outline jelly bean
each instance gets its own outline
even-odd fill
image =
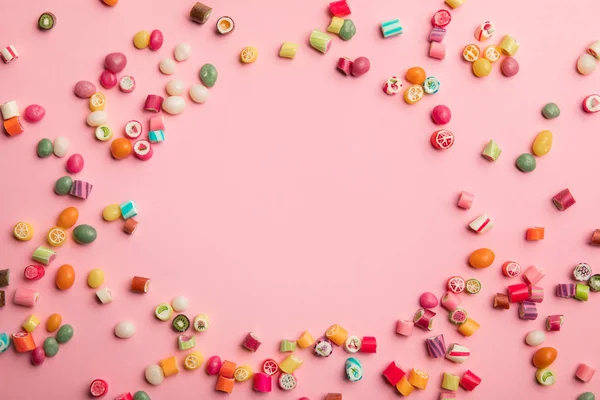
[[[86,224],[82,224],[75,227],[73,231],[73,236],[76,241],[81,244],[87,244],[91,243],[96,240],[97,236],[96,229],[91,226]]]
[[[557,118],[560,114],[560,110],[557,104],[553,103],[548,103],[543,107],[542,112],[543,116],[547,119],[552,119]]]
[[[489,75],[491,73],[492,69],[492,65],[490,61],[485,58],[479,58],[473,62],[472,69],[475,76],[480,77],[485,77]]]
[[[53,145],[51,140],[47,138],[43,138],[38,142],[37,147],[37,153],[40,158],[45,158],[50,156],[53,152]]]
[[[151,365],[146,368],[145,373],[145,377],[148,383],[152,385],[159,385],[163,382],[164,378],[164,373],[162,369],[159,365]]]
[[[105,207],[103,211],[103,219],[110,222],[116,220],[121,217],[121,211],[119,205],[120,204],[112,204],[110,205]]]
[[[154,51],[159,50],[162,46],[164,41],[162,32],[159,30],[154,30],[150,33],[149,42],[149,48]]]
[[[547,130],[544,130],[537,135],[533,143],[532,149],[533,153],[537,156],[542,156],[547,154],[551,149],[553,141],[553,136],[551,132]]]
[[[64,229],[68,229],[75,225],[77,221],[79,216],[79,210],[75,207],[68,207],[61,212],[58,217],[57,224],[60,227]]]
[[[117,85],[117,75],[113,72],[109,70],[104,70],[101,74],[99,79],[101,86],[107,89],[110,89]]]
[[[87,282],[89,287],[92,288],[99,288],[104,282],[104,272],[100,269],[92,269],[88,274]]]
[[[192,100],[197,103],[203,103],[207,101],[210,95],[208,90],[204,85],[198,84],[196,84],[191,86],[189,90],[189,95]]]
[[[148,47],[150,40],[150,33],[146,31],[143,30],[136,33],[133,38],[133,42],[134,46],[138,49],[143,49],[147,47]]]
[[[501,70],[503,74],[507,77],[511,77],[515,75],[519,72],[519,64],[517,60],[512,57],[506,57],[502,60],[501,65]]]
[[[151,400],[150,396],[145,392],[143,391],[138,391],[134,394],[133,399],[134,400]]]
[[[64,157],[67,153],[70,146],[70,142],[67,138],[60,136],[62,137],[59,137],[54,140],[53,149],[55,155],[60,158]]]
[[[368,58],[364,57],[359,57],[354,60],[354,61],[351,66],[351,74],[356,77],[362,76],[370,70],[370,61]]]
[[[212,356],[207,360],[206,367],[206,372],[210,375],[217,375],[219,372],[221,368],[222,364],[221,358],[218,356]]]
[[[189,304],[189,300],[186,297],[182,296],[178,296],[173,299],[171,303],[173,310],[177,312],[182,312],[187,310]]]
[[[431,113],[431,116],[433,120],[436,124],[442,125],[446,124],[450,122],[451,116],[451,112],[449,108],[447,106],[443,105],[438,105],[433,108],[433,109]]]
[[[526,335],[525,341],[527,345],[532,346],[537,346],[541,344],[545,341],[546,337],[545,333],[543,331],[539,330],[535,330],[530,332]]]
[[[63,264],[58,270],[56,274],[55,282],[57,287],[61,290],[66,290],[72,287],[74,283],[75,277],[75,271],[73,267],[68,264]]]
[[[135,324],[129,321],[122,321],[117,324],[114,329],[115,336],[119,337],[124,339],[132,337],[135,334],[136,330]]]
[[[596,67],[596,59],[592,55],[585,53],[580,56],[577,62],[577,69],[580,74],[585,75],[590,74],[595,71]]]
[[[43,344],[43,348],[44,350],[45,356],[49,357],[53,357],[54,356],[58,353],[59,349],[59,344],[58,344],[56,339],[52,337],[47,337],[49,338],[46,338]]]
[[[486,268],[490,266],[494,262],[495,256],[494,252],[487,248],[481,248],[474,251],[469,257],[469,264],[474,268]]]
[[[162,106],[162,110],[170,114],[175,115],[182,113],[185,109],[186,104],[184,99],[180,96],[168,96],[163,102]]]
[[[87,115],[86,123],[91,127],[97,127],[105,124],[108,118],[108,116],[106,112],[102,110],[98,110],[100,111],[94,111]]]
[[[524,153],[519,156],[516,161],[516,166],[523,172],[532,172],[536,167],[536,161],[533,155],[532,155],[528,153]]]
[[[105,4],[112,7],[118,4],[118,0],[102,0],[104,4]]]
[[[595,400],[595,395],[591,392],[586,392],[584,393],[583,393],[577,397],[577,400]]]
[[[218,78],[218,73],[215,67],[211,64],[205,64],[201,67],[199,75],[201,80],[206,87],[211,88],[214,86]]]
[[[174,79],[170,81],[169,81],[166,86],[166,91],[169,95],[174,96],[178,96],[184,93],[185,89],[185,82],[182,80],[178,79]]]
[[[114,158],[118,160],[123,159],[129,156],[133,152],[133,147],[130,141],[126,138],[119,138],[114,140],[111,144],[111,153]]]
[[[167,75],[171,75],[175,73],[176,71],[176,64],[174,60],[170,59],[163,59],[159,64],[159,69],[163,74]]]
[[[356,33],[356,27],[353,21],[349,19],[344,20],[344,21],[339,33],[338,34],[341,39],[345,41],[347,41],[351,39]]]
[[[76,173],[81,172],[84,166],[84,160],[82,156],[77,153],[70,156],[67,161],[66,166],[67,171],[72,174]]]
[[[46,323],[46,330],[51,333],[56,331],[60,326],[62,322],[62,316],[57,313],[53,313],[48,319]]]
[[[56,340],[61,344],[64,344],[71,340],[72,336],[73,338],[74,331],[72,326],[68,324],[65,324],[59,329],[56,336]]]
[[[174,52],[174,56],[175,60],[180,62],[188,59],[191,53],[191,46],[187,43],[180,43],[175,47]]]
[[[105,61],[104,66],[105,64],[106,69],[115,73],[118,73],[124,70],[127,64],[127,58],[124,54],[119,52],[114,52],[116,53],[111,53],[105,56]]]
[[[46,356],[45,352],[43,347],[37,347],[32,351],[31,356],[31,361],[33,365],[40,365],[44,363]]]
[[[420,85],[424,82],[426,78],[426,74],[423,68],[419,67],[413,67],[408,69],[405,75],[406,80],[411,83],[413,84]]]
[[[77,82],[74,88],[74,92],[77,97],[84,98],[90,98],[95,92],[96,94],[96,88],[94,84],[88,81],[86,81],[82,80]]]
[[[558,353],[556,349],[551,347],[543,347],[536,351],[532,359],[533,364],[536,368],[541,369],[549,367],[556,359]]]
[[[65,176],[58,179],[55,184],[55,188],[54,189],[57,194],[61,195],[65,195],[69,193],[73,184],[73,179],[69,176]]]
[[[34,104],[27,107],[24,112],[24,119],[29,122],[37,122],[43,119],[45,115],[46,111],[42,106],[35,104]]]
[[[426,292],[421,295],[419,300],[422,307],[431,309],[432,308],[436,307],[439,303],[438,299],[437,298],[433,293],[429,292]]]

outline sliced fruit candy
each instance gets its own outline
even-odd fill
[[[449,319],[452,324],[459,325],[465,323],[465,322],[468,318],[468,314],[465,309],[459,308],[457,308],[449,314]]]
[[[454,137],[453,133],[445,129],[440,129],[442,130],[435,131],[431,136],[430,140],[432,145],[435,149],[442,150],[449,149],[454,143]]]
[[[468,44],[463,50],[463,57],[466,61],[470,62],[474,62],[475,61],[479,58],[480,54],[480,50],[478,46],[474,44]]]
[[[92,397],[99,397],[103,396],[107,393],[108,389],[108,385],[107,382],[101,379],[96,379],[91,382],[90,389],[90,393]]]
[[[465,289],[467,293],[472,294],[476,294],[480,292],[481,288],[481,283],[476,279],[470,279],[466,281],[466,284]]]
[[[29,224],[25,222],[21,221],[14,226],[13,230],[13,234],[16,239],[23,241],[27,241],[33,238],[33,227]]]
[[[38,280],[42,278],[45,274],[45,270],[41,265],[35,264],[34,265],[30,265],[26,267],[24,271],[24,275],[27,280]]]
[[[262,370],[263,368],[264,373],[265,373],[272,376],[273,375],[277,373],[279,369],[278,363],[272,359],[266,359],[263,363]]]
[[[458,294],[459,293],[463,292],[465,289],[465,285],[466,285],[465,281],[462,277],[456,276],[449,278],[447,282],[447,288],[454,293]]]
[[[502,271],[505,276],[510,277],[516,277],[520,275],[522,271],[522,267],[516,262],[510,261],[506,261],[502,266]]]

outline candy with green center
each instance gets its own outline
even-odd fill
[[[533,155],[532,155],[528,153],[524,153],[519,156],[516,161],[516,166],[523,172],[530,172],[536,169],[536,161]]]
[[[69,193],[73,184],[73,179],[69,176],[65,176],[58,179],[55,184],[55,192],[60,195],[64,195]]]
[[[547,119],[552,119],[557,118],[560,114],[560,110],[557,104],[552,102],[548,103],[543,107],[542,112],[543,116]]]
[[[492,140],[490,140],[483,150],[482,155],[486,160],[493,162],[497,160],[501,154],[502,151],[497,143]]]
[[[216,82],[218,77],[218,73],[215,67],[211,64],[205,64],[201,67],[199,75],[201,80],[206,87],[210,88],[214,86]]]
[[[554,372],[549,369],[545,368],[546,369],[538,369],[536,373],[536,378],[538,382],[539,383],[544,386],[549,386],[553,385],[556,381],[556,378]]]
[[[43,138],[38,142],[37,147],[37,153],[40,158],[44,158],[48,157],[53,154],[53,144],[51,140],[47,138]]]
[[[339,33],[339,35],[342,40],[347,41],[351,39],[356,33],[356,27],[353,21],[349,19],[346,19],[343,24]]]
[[[73,236],[76,241],[81,244],[87,244],[91,243],[97,239],[97,233],[95,228],[91,226],[86,224],[82,224],[74,228],[73,232]]]
[[[52,337],[48,337],[44,342],[43,346],[45,354],[48,357],[52,357],[56,355],[58,353],[59,349],[59,345],[56,339]]]
[[[60,327],[58,331],[56,336],[56,340],[61,344],[64,344],[71,340],[72,336],[73,338],[74,331],[72,326],[68,324],[65,324]]]

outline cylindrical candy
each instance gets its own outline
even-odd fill
[[[335,325],[330,326],[326,332],[326,337],[338,346],[342,346],[347,338],[348,336],[348,331],[344,328],[338,324],[333,324]]]
[[[530,285],[534,285],[538,283],[545,275],[545,274],[544,270],[535,266],[531,266],[527,268],[523,274],[523,280]]]
[[[150,159],[153,155],[153,149],[149,141],[145,140],[139,140],[134,143],[133,147],[133,151],[136,157],[142,161],[146,161]]]
[[[429,53],[429,57],[441,60],[445,59],[446,53],[446,46],[444,43],[436,42],[431,42],[430,45]]]
[[[592,234],[592,236],[590,240],[590,244],[594,246],[600,246],[600,229],[596,229]]]
[[[582,106],[585,112],[590,113],[596,113],[600,111],[600,95],[595,94],[591,94],[593,95],[586,96],[583,101]]]
[[[11,337],[11,336],[4,332],[3,332],[1,333],[0,334],[0,354],[5,352],[10,346],[12,344]]]
[[[137,293],[147,293],[149,290],[151,279],[147,278],[135,276],[132,278],[131,287],[131,291]]]
[[[329,51],[331,44],[331,38],[326,34],[316,29],[311,32],[309,43],[310,42],[310,46],[324,54]]]
[[[457,206],[466,210],[470,209],[474,200],[474,195],[468,192],[462,191],[461,192],[458,199]]]
[[[110,290],[110,289],[105,287],[101,289],[96,292],[96,295],[99,301],[103,304],[107,304],[111,302],[112,302],[112,294]]]
[[[396,386],[400,381],[406,374],[397,364],[396,362],[392,361],[386,368],[383,372],[383,375],[386,379],[392,386]]]
[[[242,346],[246,349],[253,353],[256,352],[261,345],[262,343],[260,340],[254,333],[251,332],[247,334],[247,335],[243,342]]]
[[[547,317],[545,326],[548,331],[560,331],[562,325],[564,320],[564,316],[562,315],[551,315]]]
[[[446,291],[448,292],[445,292],[441,299],[441,304],[446,310],[450,311],[454,311],[462,302],[461,298],[457,294],[450,291]]]
[[[415,387],[411,385],[409,381],[408,380],[408,375],[404,375],[396,385],[396,388],[399,393],[404,396],[408,396],[409,395],[414,391]],[[341,396],[340,394],[340,398],[341,400]]]
[[[121,77],[119,81],[119,88],[122,92],[126,93],[130,93],[134,91],[136,86],[135,78],[129,75],[124,75],[126,76]]]
[[[56,252],[43,246],[39,246],[34,252],[32,256],[32,259],[44,265],[48,265],[56,258],[57,254]]]
[[[575,284],[569,284],[558,284],[556,287],[556,295],[557,297],[566,298],[571,298],[575,296]]]
[[[433,132],[430,138],[430,142],[433,147],[438,150],[445,150],[450,148],[454,145],[455,137],[453,133],[446,129],[441,129]]]
[[[361,380],[363,377],[363,368],[359,360],[355,358],[351,357],[346,360],[345,365],[345,370],[347,379],[351,382],[355,382]]]
[[[451,15],[449,11],[443,9],[438,11],[433,16],[431,21],[433,26],[442,27],[442,28],[447,26],[451,21]]]
[[[196,2],[190,11],[190,19],[196,23],[203,24],[207,22],[212,12],[212,8],[202,3]]]
[[[575,287],[575,293],[574,298],[581,301],[587,301],[588,299],[590,288],[589,286],[582,284],[576,284]]]
[[[295,370],[303,364],[303,360],[301,359],[297,356],[292,354],[292,355],[287,356],[279,365],[279,369],[284,372],[292,374]]]
[[[93,397],[99,397],[104,396],[107,392],[108,390],[108,386],[107,382],[101,379],[96,379],[91,382],[90,387],[90,395]]]
[[[408,374],[408,382],[414,387],[421,390],[425,390],[427,386],[429,375],[425,371],[418,369],[412,368]]]
[[[35,264],[34,265],[30,265],[26,267],[24,271],[24,275],[26,279],[32,281],[41,279],[45,274],[45,270],[41,265]]]
[[[433,328],[433,324],[436,313],[428,309],[421,308],[417,311],[414,316],[413,321],[416,326],[422,329],[431,331]]]
[[[9,101],[5,103],[0,106],[0,111],[4,120],[7,120],[15,117],[19,117],[20,116],[20,112],[16,101],[12,100],[14,101]]]
[[[159,364],[163,372],[165,377],[168,377],[176,374],[179,372],[179,368],[177,364],[177,359],[175,356],[171,356],[173,357],[166,358],[160,361]]]
[[[280,352],[293,352],[295,351],[297,346],[295,341],[292,341],[284,339],[280,341]]]
[[[329,4],[329,9],[332,15],[336,16],[337,17],[344,17],[351,14],[351,10],[346,0],[340,0],[338,1],[334,1]]]
[[[535,286],[529,286],[529,298],[528,300],[536,303],[540,303],[543,302],[544,296],[544,291],[543,287]]]
[[[510,309],[510,303],[509,299],[507,295],[502,293],[497,293],[494,297],[493,304],[493,308],[498,309]]]
[[[272,380],[271,375],[261,372],[254,374],[253,385],[253,389],[258,392],[267,393],[271,392],[272,388]]]
[[[438,92],[440,88],[440,82],[437,78],[433,76],[428,76],[422,84],[424,92],[428,94],[434,94]]]
[[[514,56],[519,48],[519,44],[514,37],[513,37],[509,35],[505,35],[502,40],[499,46],[503,54],[509,56]]]
[[[469,227],[474,231],[477,233],[484,233],[490,230],[494,225],[493,223],[487,214],[483,214],[471,222],[469,223]]]
[[[164,99],[163,97],[157,95],[149,94],[146,99],[145,101],[144,110],[149,111],[157,113],[161,110]]]
[[[299,45],[295,43],[285,42],[281,46],[280,50],[279,55],[281,58],[286,58],[291,59],[295,58]]]
[[[352,66],[352,62],[349,58],[345,57],[340,57],[342,58],[339,58],[336,66],[337,70],[347,76],[351,74]]]
[[[361,352],[366,353],[376,353],[377,349],[377,341],[375,337],[367,336],[363,336],[361,345],[360,350]]]
[[[9,63],[14,60],[18,59],[19,55],[14,45],[10,45],[0,50],[0,57],[5,64]]]
[[[592,379],[595,373],[595,369],[592,367],[584,363],[581,363],[578,367],[575,375],[577,379],[578,379],[583,382],[590,382]]]
[[[32,314],[23,322],[22,327],[27,332],[31,333],[39,326],[40,322],[40,320],[36,315]]]
[[[446,285],[449,290],[453,293],[457,294],[463,292],[465,289],[466,284],[465,279],[459,276],[454,276],[450,278],[449,278]],[[470,262],[471,264],[471,259]]]
[[[207,315],[205,314],[200,314],[195,316],[193,323],[193,329],[199,332],[204,332],[208,330],[209,326],[209,319]]]
[[[381,31],[384,38],[386,38],[402,34],[403,32],[403,28],[401,24],[399,19],[391,19],[393,20],[388,20],[381,23]]]
[[[323,357],[328,357],[332,354],[333,350],[333,346],[330,340],[326,338],[320,338],[315,344],[314,349],[313,351],[315,355]]]
[[[592,271],[590,265],[586,263],[580,263],[574,268],[573,275],[574,279],[581,282],[587,282],[590,278],[592,275]]]
[[[437,336],[426,339],[426,345],[428,350],[429,356],[433,358],[438,358],[446,356],[446,347],[443,334]]]
[[[434,26],[430,32],[429,39],[430,42],[442,42],[446,34],[446,29],[441,27]]]
[[[56,17],[53,13],[49,12],[45,12],[40,15],[40,16],[38,20],[38,28],[42,30],[51,30],[56,24]]]
[[[165,135],[163,130],[150,130],[148,134],[148,138],[151,143],[159,143],[164,141],[165,139]]]
[[[510,277],[518,277],[522,272],[522,268],[520,264],[516,262],[512,261],[506,261],[502,266],[502,271],[505,276]]]
[[[23,132],[24,130],[19,117],[15,117],[5,120],[3,124],[5,132],[10,136],[14,136],[19,134]]]
[[[12,334],[12,343],[14,344],[15,350],[19,353],[33,351],[36,347],[34,340],[33,335],[28,332],[24,331],[19,331],[19,332]]]
[[[454,343],[449,346],[446,354],[446,358],[452,362],[462,364],[467,360],[470,355],[470,350],[464,346]]]
[[[529,241],[536,241],[543,240],[545,236],[545,228],[541,227],[531,227],[533,228],[528,228],[526,231],[526,240]]]
[[[403,320],[398,320],[397,323],[396,330],[397,334],[399,334],[403,336],[411,336],[413,331],[414,326],[414,322],[413,321]]]
[[[34,307],[39,300],[40,296],[39,292],[32,289],[18,288],[15,292],[14,297],[14,301],[13,299],[14,304],[23,306],[28,307]]]
[[[338,35],[344,23],[344,19],[339,17],[333,16],[329,25],[327,29],[327,32],[333,33]]]
[[[459,383],[462,388],[468,391],[472,391],[473,390],[481,383],[482,379],[469,370],[467,370],[463,375],[461,378]]]
[[[536,303],[529,301],[524,301],[520,303],[519,308],[519,317],[520,319],[529,320],[533,320],[537,319],[538,315],[537,306],[536,308]]]
[[[483,42],[492,37],[495,32],[495,25],[493,22],[489,21],[485,21],[485,22],[476,28],[474,35],[477,40]]]
[[[452,391],[457,391],[459,386],[460,377],[459,376],[448,373],[444,373],[441,388]],[[441,397],[440,400],[442,399]]]
[[[459,325],[458,330],[461,334],[468,337],[469,336],[473,335],[480,327],[479,323],[470,318],[468,318],[463,324]]]
[[[536,372],[536,379],[538,383],[544,386],[550,386],[554,384],[556,380],[556,378],[554,374],[554,372],[549,369],[538,369]]]
[[[314,338],[308,331],[304,331],[301,336],[296,340],[297,344],[301,349],[306,348],[311,346],[315,343],[315,339]]]
[[[595,274],[591,276],[588,282],[588,286],[589,286],[591,291],[596,292],[600,292],[600,274]]]

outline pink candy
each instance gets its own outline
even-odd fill
[[[262,343],[258,338],[256,335],[251,332],[249,333],[248,333],[245,339],[242,344],[244,348],[252,352],[256,352],[261,345]]]
[[[105,65],[106,69],[115,73],[120,72],[124,70],[127,64],[127,59],[125,54],[118,52],[108,54],[105,58]]]
[[[149,94],[151,95],[148,95],[145,102],[144,109],[147,111],[151,111],[156,113],[160,112],[164,99],[160,96],[156,95]]]
[[[163,35],[161,31],[159,30],[153,30],[150,35],[149,44],[149,48],[154,51],[158,50],[162,47],[163,43]]]
[[[424,292],[420,297],[419,302],[420,300],[420,305],[425,308],[432,308],[436,307],[439,303],[438,299],[437,298],[433,293],[429,292]]]
[[[439,125],[443,125],[448,123],[451,119],[451,112],[449,108],[447,106],[443,105],[438,105],[433,108],[433,109],[431,113],[432,120],[437,124]]]
[[[403,320],[398,320],[396,329],[396,333],[405,336],[411,336],[413,331],[414,326],[414,322],[413,321]]]
[[[24,119],[29,122],[37,122],[43,119],[45,115],[46,111],[42,106],[35,104],[34,104],[27,107],[26,108],[24,112]]]
[[[540,281],[545,275],[545,272],[541,269],[538,268],[534,266],[530,266],[523,274],[523,277],[524,281],[530,285],[534,285]]]
[[[357,57],[351,65],[351,74],[356,77],[362,76],[370,70],[370,62],[368,58],[364,57]]]
[[[96,94],[96,88],[94,84],[88,81],[80,81],[76,83],[74,90],[75,95],[81,98],[90,98],[95,92]]]
[[[442,297],[441,302],[442,307],[443,307],[449,311],[454,311],[462,302],[461,297],[456,294],[450,291],[446,291]]]
[[[103,71],[100,77],[100,83],[104,88],[109,89],[113,88],[117,83],[117,77],[115,73],[107,69],[107,70]]]
[[[519,72],[519,64],[517,60],[512,57],[507,57],[502,60],[501,65],[501,70],[503,74],[507,77],[511,77],[515,75]]]
[[[82,170],[84,166],[84,159],[80,154],[76,153],[76,154],[71,155],[68,159],[66,163],[66,168],[68,172],[73,174],[82,171]]]
[[[253,383],[254,389],[255,391],[265,393],[271,392],[272,388],[271,376],[265,373],[261,372],[254,374],[254,379]]]
[[[213,375],[213,376],[218,374],[222,366],[222,362],[219,356],[213,356],[208,359],[208,360],[206,364],[206,371],[209,375]]]
[[[583,363],[581,363],[578,368],[576,372],[576,376],[579,380],[583,382],[587,382],[591,381],[595,373],[595,369],[590,366]]]
[[[457,204],[458,207],[462,208],[467,210],[470,209],[474,200],[474,195],[468,192],[462,191],[459,197]]]
[[[430,44],[429,57],[437,59],[442,60],[445,58],[446,52],[446,45],[442,43],[438,42],[431,42]]]
[[[352,67],[352,62],[349,58],[345,57],[342,57],[338,60],[337,65],[337,69],[345,75],[347,76],[350,75]]]
[[[43,347],[37,347],[32,351],[31,356],[31,360],[32,364],[37,366],[43,364],[46,358],[45,353]]]

